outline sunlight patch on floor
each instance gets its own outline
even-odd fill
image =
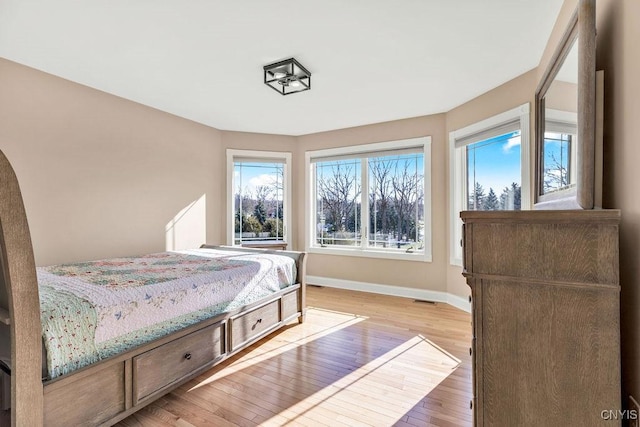
[[[308,321],[301,325],[294,324],[273,336],[222,369],[200,378],[200,382],[187,391],[194,392],[208,385],[222,388],[216,381],[221,380],[232,387],[229,392],[237,398],[246,394],[251,381],[266,382],[277,384],[268,399],[289,400],[288,407],[265,421],[260,425],[316,425],[320,422],[332,427],[347,426],[392,425],[408,413],[462,364],[460,360],[422,335],[394,335],[386,331],[368,326],[367,317],[310,307],[307,312]],[[261,374],[257,377],[251,377],[259,365]]]
[[[317,419],[323,418],[351,426],[368,425],[375,419],[380,425],[392,425],[460,366],[461,361],[422,336],[418,335],[334,382],[279,414],[291,420],[289,425],[297,425],[305,418]],[[324,406],[330,400],[332,404]]]
[[[307,310],[307,321],[300,325],[293,325],[294,331],[284,330],[223,369],[219,370],[190,389],[192,391],[232,374],[237,371],[265,361],[313,341],[334,333],[339,330],[354,325],[367,319],[366,317],[318,308],[310,307]]]

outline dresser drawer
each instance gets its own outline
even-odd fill
[[[134,377],[134,404],[155,392],[184,378],[193,372],[209,364],[224,354],[224,324],[218,324],[207,327],[175,340],[135,357],[133,361]]]
[[[279,299],[272,302],[230,320],[230,350],[233,351],[251,339],[274,327],[280,322]]]

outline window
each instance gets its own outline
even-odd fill
[[[467,181],[465,199],[467,203],[466,210],[521,210],[521,166],[520,162],[521,156],[520,150],[521,134],[520,130],[516,130],[468,144],[463,148],[466,159],[466,169]]]
[[[545,109],[545,129],[543,150],[542,193],[546,194],[566,189],[576,185],[577,179],[577,148],[577,114],[558,110]]]
[[[575,183],[575,168],[571,167],[576,163],[571,163],[570,159],[575,151],[573,148],[573,135],[565,133],[545,132],[544,139],[544,160],[543,181],[543,194],[564,189]]]
[[[451,223],[450,264],[462,265],[462,224],[459,215],[462,210],[511,210],[530,209],[529,172],[529,104],[525,104],[517,108],[470,126],[450,133],[450,147]]]
[[[306,154],[309,195],[308,205],[307,250],[311,252],[347,255],[422,260],[431,260],[430,199],[430,137],[412,139],[310,152]]]
[[[229,223],[228,228],[228,244],[239,245],[250,243],[291,242],[291,238],[288,234],[290,217],[289,213],[290,199],[290,180],[289,173],[292,154],[287,153],[236,150],[227,149]]]

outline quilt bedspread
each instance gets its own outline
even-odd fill
[[[261,254],[211,249],[197,249],[188,251],[166,252],[137,257],[121,258],[37,268],[40,291],[41,316],[49,377],[54,378],[105,358],[122,352],[218,314],[244,306],[295,283],[296,273],[295,263],[292,258],[271,254]]]

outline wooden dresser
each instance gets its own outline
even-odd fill
[[[472,294],[473,340],[471,350],[473,355],[474,419],[476,426],[571,426],[620,425],[620,421],[610,419],[611,413],[621,409],[620,372],[619,267],[618,231],[620,212],[616,210],[593,210],[589,211],[501,211],[487,212],[469,211],[460,213],[464,223],[464,274]]]

